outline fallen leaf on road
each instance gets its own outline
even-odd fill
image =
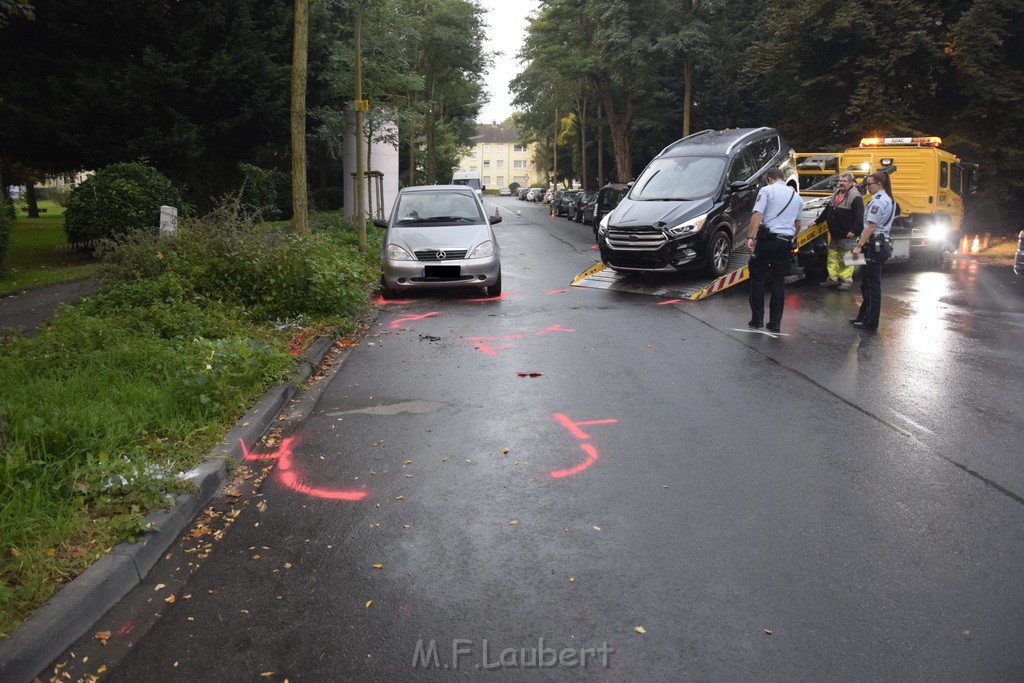
[[[397,496],[395,499],[395,500],[400,501],[400,500],[404,500],[404,496]]]
[[[518,524],[518,520],[511,520],[510,523],[510,525],[514,525]]]
[[[165,598],[165,602],[169,604],[173,604],[174,603],[176,599],[176,595],[175,594],[171,594]]]
[[[592,528],[597,531],[602,531],[601,527],[594,525]]]
[[[373,601],[372,600],[368,600],[366,603],[364,608],[370,608],[373,603]]]
[[[107,642],[111,637],[111,631],[101,631],[94,634],[94,639],[99,640],[103,646],[107,646]]]
[[[509,453],[509,449],[507,448],[501,448],[500,451],[503,454],[507,454]]]
[[[256,506],[260,512],[264,512],[267,508],[267,504],[266,501],[262,500]]]
[[[383,565],[380,563],[378,563],[371,566],[375,569],[382,569]]]
[[[413,463],[413,461],[411,460],[406,460],[404,464],[407,465],[409,465]]]
[[[635,632],[639,634],[644,634],[646,633],[646,629],[644,627],[640,626],[636,626],[634,629]]]
[[[162,583],[158,584],[154,587],[155,592],[156,591],[158,591],[166,587],[166,585]]]
[[[765,628],[763,630],[766,635],[771,635],[773,634],[772,630]]]
[[[290,569],[292,568],[292,564],[287,562],[282,566],[286,569]]]

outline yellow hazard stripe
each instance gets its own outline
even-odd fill
[[[744,281],[749,278],[749,270],[746,265],[735,271],[726,274],[717,279],[708,286],[689,296],[690,300],[697,301]]]
[[[590,268],[579,274],[572,280],[571,285],[575,286],[592,275],[606,268],[604,264],[599,262]]]
[[[802,232],[797,237],[796,244],[797,248],[801,248],[814,239],[825,233],[828,229],[827,222],[823,222],[815,226],[813,226]]]

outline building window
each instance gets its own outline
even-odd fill
[[[528,166],[526,160],[514,160],[513,163],[514,164],[513,168],[518,169],[524,169]]]
[[[526,145],[519,144],[515,144],[513,147],[513,151],[516,152],[525,152],[528,150],[527,149]]]
[[[500,169],[500,168],[504,168],[504,160],[497,160],[496,163],[496,167]]]
[[[478,170],[477,167],[478,166],[472,165],[468,168],[470,172],[474,172]]]
[[[496,181],[497,179],[497,184],[499,187],[503,187],[505,185],[504,180],[504,176],[497,176]]]
[[[485,143],[485,144],[482,145],[483,151],[484,153],[490,152],[490,144]]]
[[[485,169],[485,170],[490,168],[490,160],[483,160],[482,165],[483,163],[483,169]]]
[[[482,184],[485,186],[490,185],[490,176],[485,176],[484,175]]]
[[[504,152],[505,150],[505,145],[503,144],[497,144],[496,147],[496,151],[500,152]]]

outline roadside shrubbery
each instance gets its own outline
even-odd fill
[[[196,464],[229,426],[274,382],[282,379],[295,364],[287,349],[297,325],[310,329],[328,323],[349,330],[368,305],[368,295],[379,274],[375,250],[359,255],[353,230],[344,223],[302,238],[254,222],[229,205],[207,218],[183,220],[174,239],[138,231],[100,246],[105,259],[105,291],[64,312],[34,339],[17,338],[0,343],[0,417],[5,425],[6,448],[0,447],[0,633],[4,633],[47,598],[65,577],[74,576],[112,544],[135,535],[146,512],[162,505],[167,494],[181,487],[176,475]]]
[[[14,219],[14,212],[13,205],[5,198],[0,195],[0,273],[5,272],[7,265],[7,259],[9,251],[10,237]]]
[[[91,251],[100,239],[118,239],[135,230],[150,228],[155,232],[159,225],[160,206],[165,205],[175,206],[180,212],[184,209],[181,195],[168,178],[155,169],[140,162],[114,164],[98,171],[74,189],[67,201],[65,217],[65,230],[68,243],[83,251]]]

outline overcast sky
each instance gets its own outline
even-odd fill
[[[489,95],[489,102],[481,108],[477,121],[482,123],[501,122],[513,113],[512,97],[507,84],[520,72],[520,66],[516,58],[525,36],[529,16],[535,13],[539,3],[535,0],[479,0],[480,5],[487,11],[486,21],[489,27],[486,31],[488,38],[484,48],[490,52],[499,52],[504,53],[494,58],[495,64],[491,71],[485,76],[485,82]]]

